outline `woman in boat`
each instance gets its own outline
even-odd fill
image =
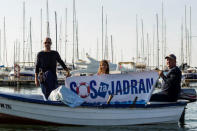
[[[100,62],[98,70],[97,75],[108,74],[109,74],[109,64],[107,60],[104,60],[100,61]]]
[[[44,42],[44,50],[39,52],[37,55],[36,67],[35,74],[35,82],[36,86],[40,86],[38,85],[40,84],[42,91],[42,92],[45,96],[45,97],[47,100],[49,96],[52,91],[57,88],[58,84],[57,81],[57,77],[56,72],[57,62],[62,66],[64,70],[66,70],[68,76],[70,75],[69,70],[61,58],[58,52],[50,49],[52,44],[51,38],[47,37]],[[40,74],[42,73],[43,75],[40,75],[40,80],[39,82],[38,76],[39,72]]]

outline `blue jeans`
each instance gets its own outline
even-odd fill
[[[58,87],[57,78],[51,71],[46,71],[43,76],[44,80],[44,82],[42,83],[40,83],[40,85],[42,92],[47,100],[51,92],[57,88]]]

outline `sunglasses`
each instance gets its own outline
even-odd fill
[[[51,42],[44,42],[44,44],[51,44]]]

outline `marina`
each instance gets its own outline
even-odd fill
[[[195,57],[197,49],[196,41],[197,29],[197,17],[195,16],[197,1],[193,0],[188,1],[170,0],[163,1],[145,0],[140,1],[134,0],[125,0],[124,2],[120,0],[98,0],[94,1],[90,0],[83,1],[77,0],[66,0],[62,1],[48,0],[41,0],[37,1],[31,0],[0,0],[0,22],[2,23],[0,27],[0,130],[73,130],[80,131],[82,130],[109,131],[154,130],[197,130],[197,62]]]

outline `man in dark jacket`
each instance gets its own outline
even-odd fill
[[[176,56],[173,54],[171,54],[165,57],[167,66],[168,66],[169,70],[166,76],[163,73],[163,71],[160,71],[158,72],[160,77],[164,80],[164,84],[162,86],[162,91],[158,93],[152,95],[151,97],[151,101],[171,101],[169,102],[177,101],[178,98],[180,93],[181,87],[181,79],[182,75],[180,70],[176,65]]]
[[[36,86],[41,86],[42,92],[45,96],[45,97],[47,100],[49,96],[52,91],[57,88],[57,77],[56,73],[57,61],[63,68],[63,69],[67,71],[67,76],[71,75],[70,74],[69,70],[65,64],[62,60],[58,52],[50,49],[52,44],[51,38],[47,37],[44,42],[44,50],[39,52],[37,55],[36,67],[35,74],[35,82]],[[38,76],[38,75],[41,71],[43,74],[41,77],[40,82]]]

